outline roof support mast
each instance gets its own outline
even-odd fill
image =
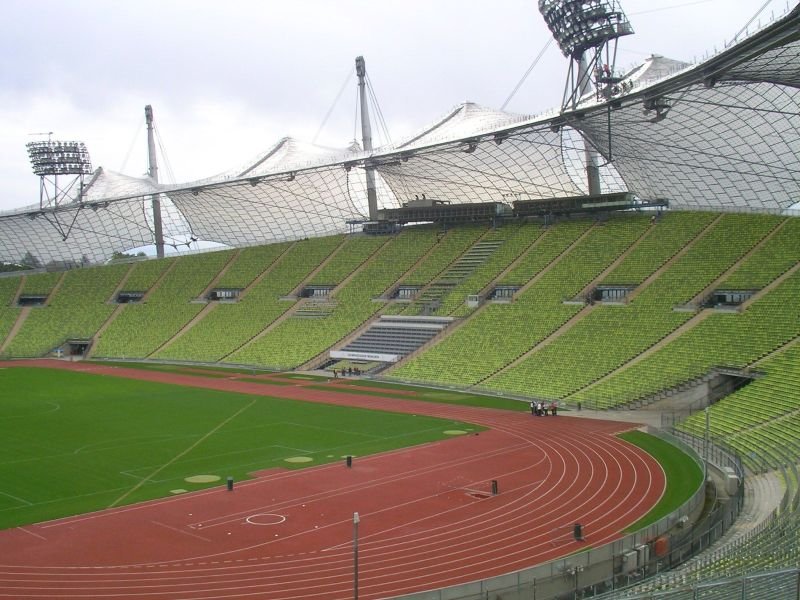
[[[152,105],[145,105],[145,113],[147,129],[148,155],[148,175],[154,183],[158,183],[158,170],[154,134]],[[164,258],[164,243],[162,227],[161,211],[159,194],[152,195],[152,211],[154,236],[157,258]]]
[[[600,159],[599,153],[592,146],[587,140],[584,140],[585,156],[588,192],[590,196],[594,196],[602,194],[599,169]],[[583,97],[592,90],[589,63],[585,55],[581,57],[578,72],[578,79],[581,87],[580,96]]]
[[[357,78],[358,82],[363,150],[369,154],[372,150],[372,139],[366,90],[366,73],[365,62],[363,56],[358,56],[355,60]],[[374,168],[367,159],[365,163],[366,184],[369,218],[373,222],[378,219],[377,210],[377,197]]]
[[[618,38],[632,34],[633,30],[623,11],[617,5],[617,0],[539,0],[539,9],[562,52],[570,61],[561,113],[575,112],[591,90],[593,80],[597,88],[598,98],[609,99],[619,93],[621,80],[616,75],[615,63]],[[588,191],[590,195],[598,195],[602,192],[600,182],[599,169],[600,155],[585,139],[585,150]]]

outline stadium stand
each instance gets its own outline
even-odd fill
[[[540,276],[531,286],[520,291],[512,304],[488,304],[455,332],[420,355],[413,356],[410,360],[389,372],[395,378],[472,386],[490,376],[526,352],[550,334],[580,310],[580,305],[565,304],[596,277],[642,234],[648,222],[644,217],[622,217],[594,227],[565,253],[557,253],[581,232],[581,227],[554,228],[553,243],[535,247],[547,257],[537,264],[533,261],[517,267],[509,276],[512,282],[525,267],[530,274],[538,265]],[[527,327],[519,327],[519,322],[525,322]],[[544,271],[548,261],[550,268]]]
[[[355,339],[346,344],[340,351],[406,356],[419,348],[441,332],[452,320],[446,317],[428,317],[424,316],[410,317],[387,315],[382,315],[378,320],[374,322]]]
[[[471,272],[467,274],[451,291],[441,298],[441,303],[435,314],[441,316],[464,316],[472,310],[464,303],[467,296],[479,294],[488,285],[545,231],[539,223],[532,222],[524,223],[508,223],[501,228],[493,229],[482,238],[482,242],[495,244],[493,252]]]
[[[730,275],[719,287],[728,289],[761,289],[800,261],[800,246],[797,242],[800,237],[800,218],[787,219],[769,243],[760,248],[743,264]]]
[[[373,255],[389,238],[377,236],[360,236],[349,237],[346,242],[330,261],[325,264],[323,268],[314,274],[306,284],[310,285],[329,285],[334,286],[338,285]]]
[[[46,272],[42,273],[37,273],[25,276],[22,291],[22,295],[40,295],[47,296],[56,286],[63,275],[61,272]]]
[[[238,303],[230,304],[219,304],[191,329],[167,347],[155,354],[155,358],[211,362],[221,360],[246,344],[293,306],[297,299],[281,299],[289,296],[343,241],[340,235],[297,242],[283,252],[276,253],[272,264],[267,265],[262,274],[240,298]]]
[[[22,277],[18,276],[8,276],[0,278],[0,307],[10,307],[12,304],[16,296],[22,282]]]
[[[653,345],[690,318],[691,313],[675,312],[673,308],[686,302],[735,262],[774,227],[776,220],[770,217],[757,219],[741,215],[724,215],[704,237],[691,246],[687,252],[627,306],[599,306],[554,341],[526,359],[482,384],[489,388],[522,394],[526,392],[538,397],[560,399],[597,380]],[[639,246],[615,269],[618,273],[627,262],[637,265],[635,269],[627,269],[631,273],[638,271],[640,277],[650,275],[639,266],[647,263],[652,268],[663,262],[663,256],[653,262],[649,245],[642,248],[644,259],[638,254]],[[685,241],[683,234],[687,229],[697,231],[700,227],[687,228],[684,221],[676,220],[678,238]],[[655,227],[662,232],[671,230],[671,223],[666,221]],[[700,215],[699,222],[704,223],[704,215]],[[743,232],[733,235],[743,227]]]
[[[125,282],[125,289],[133,291],[148,292],[167,271],[174,266],[177,259],[171,258],[166,259],[150,260],[136,263],[133,270]]]
[[[755,368],[764,374],[710,407],[709,431],[713,439],[733,448],[741,455],[745,463],[754,471],[761,470],[762,463],[756,463],[751,457],[758,456],[766,460],[769,467],[776,469],[785,464],[787,451],[791,457],[800,457],[800,370],[800,346],[796,343],[756,364]],[[705,414],[697,412],[678,427],[701,438],[705,432]]]
[[[174,258],[175,263],[148,296],[143,304],[128,304],[124,308],[98,339],[94,355],[101,357],[146,357],[166,342],[203,309],[203,303],[193,303],[215,276],[231,258],[232,250]],[[126,284],[132,285],[131,280],[138,284],[138,280],[131,277]]]
[[[652,229],[634,252],[607,275],[601,283],[609,285],[637,285],[641,283],[681,250],[718,216],[713,213],[691,212],[668,212],[659,217],[657,226]]]
[[[743,369],[800,334],[800,327],[794,306],[800,290],[800,272],[794,272],[776,287],[754,302],[742,313],[721,312],[713,314],[693,328],[647,357],[601,382],[574,395],[573,399],[601,407],[615,406],[641,400],[700,379],[715,365]]]
[[[103,267],[96,267],[71,270],[63,274],[63,282],[51,296],[47,306],[33,308],[21,328],[10,342],[6,349],[11,355],[20,357],[41,356],[53,350],[68,339],[89,340],[114,310],[107,302],[117,285],[131,267],[125,263]],[[40,290],[46,288],[34,288]]]
[[[337,304],[330,314],[323,318],[305,319],[297,317],[285,319],[265,335],[225,359],[226,362],[257,364],[271,367],[292,368],[310,361],[357,328],[381,308],[382,302],[373,301],[388,289],[407,271],[436,243],[437,233],[429,228],[410,228],[393,237],[379,249],[372,259],[363,264],[346,283],[334,292],[333,297]]]
[[[292,243],[278,243],[270,245],[249,247],[242,250],[227,270],[215,285],[220,288],[245,289],[270,265],[284,252],[290,247]]]

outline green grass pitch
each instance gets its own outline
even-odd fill
[[[171,495],[175,489],[195,490],[214,485],[224,485],[227,475],[243,481],[254,471],[276,467],[294,468],[339,460],[346,454],[360,456],[445,438],[445,429],[481,430],[477,426],[440,419],[200,389],[57,370],[14,368],[0,370],[0,529]],[[185,478],[197,475],[213,475],[222,478],[217,483],[188,483]],[[299,465],[286,462],[286,458],[304,456],[313,460]]]

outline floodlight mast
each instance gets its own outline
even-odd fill
[[[147,129],[148,157],[148,176],[154,183],[158,183],[158,172],[157,159],[155,145],[153,121],[153,111],[151,105],[145,105],[145,113]],[[163,258],[165,255],[160,202],[159,194],[153,194],[152,199],[152,210],[154,234],[157,258]]]
[[[631,24],[615,0],[539,0],[539,10],[563,53],[570,60],[562,105],[562,112],[577,109],[579,102],[591,91],[593,82],[599,97],[608,99],[622,92],[622,80],[616,73],[616,58],[618,38],[634,33]],[[599,157],[596,151],[586,142],[586,164],[589,195],[601,194],[599,172]]]
[[[34,174],[40,177],[40,210],[57,208],[63,204],[82,201],[84,176],[92,173],[91,159],[84,142],[51,140],[52,132],[48,132],[48,141],[28,142],[26,146]],[[59,176],[63,177],[59,183]],[[62,176],[71,176],[66,179]]]
[[[358,82],[359,96],[361,119],[362,141],[363,150],[366,152],[372,152],[372,138],[367,99],[365,78],[366,74],[365,62],[363,56],[359,56],[355,58],[356,71]],[[369,219],[373,221],[377,220],[377,194],[376,190],[374,169],[367,160],[365,164],[366,184]]]

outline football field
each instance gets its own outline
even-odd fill
[[[0,370],[0,529],[223,485],[229,476],[240,482],[255,472],[277,467],[290,469],[341,460],[346,455],[360,456],[442,439],[450,432],[483,429],[465,423],[422,416],[242,394],[61,370],[16,367]]]

